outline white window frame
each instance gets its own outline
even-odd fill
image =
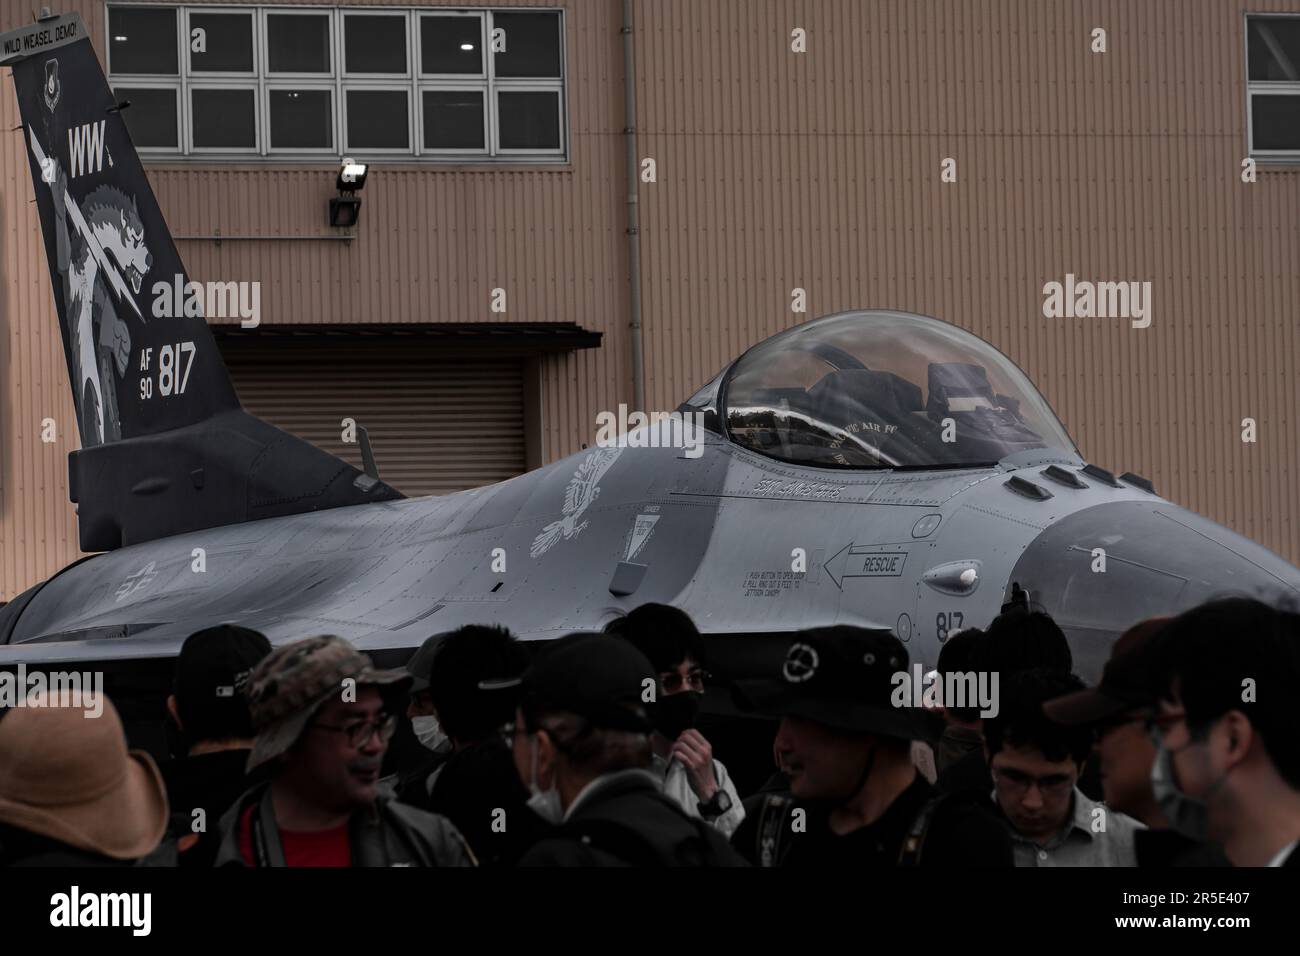
[[[306,6],[294,7],[265,6],[258,8],[261,27],[261,41],[259,53],[262,58],[262,80],[269,82],[277,82],[285,79],[306,80],[333,83],[336,87],[340,67],[336,19],[332,8],[310,7]],[[331,59],[330,68],[324,72],[271,72],[269,41],[270,36],[269,19],[272,15],[302,16],[319,18],[323,15],[329,27],[328,47]]]
[[[174,4],[154,3],[106,3],[104,9],[105,43],[107,67],[107,75],[114,80],[129,78],[143,78],[162,79],[175,78],[178,82],[185,74],[185,64],[186,47],[182,42],[182,29],[185,9]],[[174,74],[161,74],[113,73],[111,64],[113,43],[109,13],[109,7],[126,7],[142,9],[157,9],[175,11],[177,28],[177,54],[178,72]]]
[[[415,66],[413,62],[412,37],[412,18],[409,10],[391,10],[381,7],[371,8],[339,8],[337,13],[338,23],[338,41],[339,75],[345,84],[362,80],[374,80],[388,83],[405,79],[409,81],[413,77]],[[375,73],[347,71],[346,54],[346,40],[347,20],[354,17],[400,19],[404,21],[405,51],[406,68],[404,72],[389,72]]]
[[[491,55],[487,48],[487,10],[470,12],[460,11],[425,11],[418,12],[415,18],[414,52],[421,62],[415,63],[417,81],[457,82],[462,81],[484,84],[488,77]],[[477,19],[479,23],[479,49],[482,69],[477,73],[439,73],[423,71],[422,28],[425,21],[431,19]]]
[[[1254,100],[1256,96],[1285,95],[1300,97],[1300,81],[1259,81],[1250,79],[1250,33],[1252,20],[1298,19],[1300,14],[1256,12],[1245,14],[1243,36],[1243,57],[1245,68],[1246,88],[1245,114],[1247,133],[1248,156],[1265,162],[1300,163],[1300,148],[1288,150],[1260,149],[1255,146],[1253,115]]]
[[[339,113],[337,85],[333,82],[318,82],[314,84],[302,81],[284,80],[268,80],[263,84],[262,111],[264,119],[262,129],[265,154],[270,156],[289,155],[317,155],[323,157],[331,157],[339,155],[340,134],[338,117]],[[270,101],[272,92],[284,90],[302,92],[323,91],[329,93],[331,102],[330,121],[332,146],[325,148],[291,147],[275,147],[272,136]]]
[[[423,155],[438,155],[491,156],[491,130],[488,117],[490,110],[488,91],[480,84],[458,84],[447,81],[425,82],[418,85],[417,94],[419,98],[417,123],[419,136],[418,145]],[[483,103],[481,113],[483,136],[483,146],[479,148],[427,147],[424,142],[425,119],[423,109],[423,96],[425,92],[459,92],[462,91],[479,93]]]
[[[188,153],[199,156],[220,155],[237,155],[246,156],[262,154],[261,116],[262,112],[260,85],[254,80],[221,81],[206,78],[187,83],[184,133]],[[200,147],[195,144],[193,136],[193,124],[192,93],[203,90],[224,91],[251,91],[254,112],[253,119],[254,144],[252,148],[236,147]]]
[[[494,86],[492,93],[492,111],[495,117],[491,127],[493,154],[498,155],[534,155],[563,156],[566,151],[564,88],[554,80],[544,84],[534,80],[519,84],[512,81],[508,84],[500,83]],[[558,115],[559,145],[556,149],[516,148],[508,148],[501,145],[499,98],[504,93],[556,93],[556,107]]]
[[[347,155],[384,156],[410,156],[414,150],[414,122],[412,114],[412,90],[410,84],[394,83],[386,84],[353,82],[344,84],[343,88],[342,119],[343,153]],[[353,146],[348,140],[347,115],[347,96],[348,92],[400,92],[405,94],[407,103],[407,147],[398,149],[363,146]]]
[[[259,34],[260,19],[257,15],[257,9],[232,5],[226,8],[190,7],[181,7],[181,53],[185,57],[184,74],[197,80],[219,79],[246,79],[256,81],[263,75],[263,65],[261,61]],[[216,16],[244,16],[250,20],[250,34],[252,45],[252,72],[192,70],[189,60],[191,53],[189,42],[192,30],[190,17],[194,14]]]
[[[182,107],[183,90],[179,81],[171,82],[148,82],[122,78],[119,83],[111,87],[115,101],[119,102],[124,98],[118,86],[133,90],[138,89],[159,89],[172,91],[175,95],[177,140],[175,147],[137,146],[139,152],[153,155],[178,156],[183,155],[185,112]]]
[[[103,14],[110,60],[112,43],[108,27],[110,8],[152,8],[176,11],[178,74],[113,74],[110,61],[108,73],[111,86],[176,90],[178,142],[174,148],[140,147],[141,156],[211,163],[224,157],[236,162],[264,159],[286,162],[315,163],[347,155],[399,162],[556,165],[570,162],[567,11],[557,7],[484,7],[345,6],[214,3],[172,4],[131,0],[105,0]],[[495,58],[488,44],[496,13],[549,13],[558,17],[560,77],[499,79],[494,76]],[[191,88],[254,88],[256,149],[194,148]],[[333,149],[273,148],[270,138],[270,89],[333,89]],[[189,67],[190,17],[195,14],[251,15],[255,73],[192,72]],[[403,149],[350,148],[347,143],[347,99],[349,90],[403,90],[407,93],[408,147]],[[483,93],[484,148],[480,149],[424,148],[423,95],[425,91],[470,89]],[[501,91],[550,91],[558,94],[560,146],[553,150],[501,149],[498,98]],[[348,15],[405,17],[406,70],[405,74],[346,73],[346,19]],[[271,73],[269,16],[325,16],[328,25],[331,61],[329,73]],[[420,33],[425,17],[477,17],[483,70],[478,74],[438,74],[422,72]]]

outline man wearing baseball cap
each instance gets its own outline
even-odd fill
[[[791,797],[771,793],[733,836],[733,844],[754,863],[764,866],[1008,866],[1013,864],[1008,830],[987,809],[960,796],[938,796],[911,763],[911,742],[924,732],[918,708],[895,705],[898,678],[908,679],[908,654],[899,640],[887,631],[837,625],[797,632],[778,672],[768,679],[737,682],[741,705],[780,719],[775,750],[790,779]]]
[[[433,704],[430,686],[434,659],[448,633],[440,633],[427,638],[406,663],[405,668],[411,679],[408,688],[408,698],[405,712],[418,747],[409,755],[398,754],[399,759],[392,788],[401,802],[428,810],[430,792],[438,774],[450,758],[453,750],[452,742],[442,726]]]
[[[185,640],[177,659],[172,692],[166,702],[172,738],[181,754],[159,766],[167,788],[171,814],[171,835],[176,838],[176,863],[181,866],[212,867],[219,844],[217,822],[236,799],[258,780],[245,772],[254,737],[245,687],[254,667],[272,651],[269,641],[259,632],[228,623],[197,631]]]
[[[1043,704],[1046,717],[1065,726],[1088,726],[1092,731],[1106,807],[1137,819],[1148,827],[1134,832],[1134,846],[1138,867],[1195,866],[1222,866],[1228,863],[1217,846],[1191,839],[1171,828],[1154,795],[1150,776],[1157,752],[1147,728],[1156,711],[1157,683],[1152,652],[1154,640],[1171,619],[1164,617],[1141,621],[1128,630],[1115,642],[1098,686],[1058,697]]]
[[[255,736],[247,770],[266,766],[271,780],[247,791],[221,820],[221,844],[215,865],[278,866],[426,866],[473,865],[473,858],[457,830],[443,818],[398,803],[379,791],[380,769],[410,677],[403,671],[376,670],[369,658],[339,636],[315,636],[277,648],[257,666],[249,681],[250,706]]]
[[[713,826],[688,816],[662,789],[662,779],[651,772],[650,726],[645,705],[654,699],[659,675],[648,659],[627,641],[605,634],[575,634],[544,647],[519,681],[515,722],[506,728],[519,778],[532,794],[527,804],[557,830],[534,845],[520,860],[519,866],[743,866],[743,862]]]

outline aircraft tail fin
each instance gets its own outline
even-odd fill
[[[78,509],[82,549],[101,550],[176,533],[274,515],[400,497],[396,491],[327,453],[243,412],[204,315],[210,296],[189,280],[81,18],[75,13],[39,18],[36,23],[0,35],[0,65],[11,65],[83,449],[70,455],[71,492]],[[231,283],[216,285],[216,295],[231,296]]]

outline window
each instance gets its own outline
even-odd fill
[[[358,154],[358,158],[398,158],[565,161],[567,149],[563,11],[542,9],[354,7],[188,6],[131,3],[107,5],[109,81],[119,99],[132,103],[123,115],[137,147],[144,153],[202,158],[263,156],[293,160]]]
[[[1249,150],[1252,157],[1300,159],[1300,16],[1248,16],[1246,22]]]

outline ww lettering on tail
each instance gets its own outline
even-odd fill
[[[69,128],[68,133],[70,168],[70,178],[75,178],[88,173],[97,173],[103,170],[104,139],[105,121],[95,122]]]

